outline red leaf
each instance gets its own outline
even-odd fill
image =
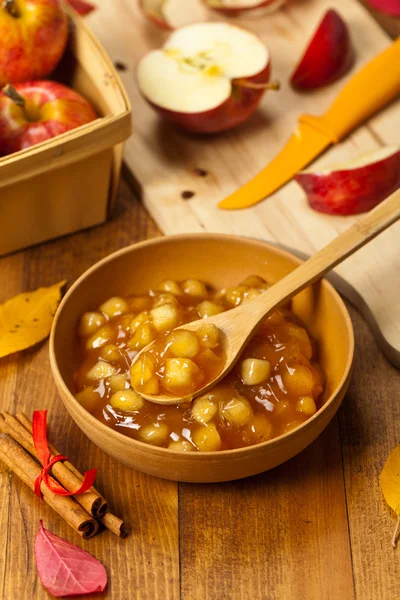
[[[400,0],[367,0],[370,5],[380,11],[394,16],[400,16]]]
[[[67,0],[68,3],[79,15],[84,16],[95,10],[96,6],[93,4],[89,3],[84,0]]]
[[[40,520],[40,527],[35,540],[35,553],[37,569],[42,584],[54,597],[75,596],[104,591],[107,583],[107,576],[104,566],[90,554],[77,546],[60,538],[44,528]]]

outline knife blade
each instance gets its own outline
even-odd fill
[[[250,181],[219,203],[219,207],[225,209],[237,209],[250,207],[271,195],[286,183],[300,170],[311,162],[324,150],[332,144],[337,143],[349,132],[400,94],[400,37],[360,70],[344,87],[327,112],[321,116],[301,115],[298,127],[283,149],[269,164]]]
[[[323,133],[305,123],[301,123],[284,148],[260,173],[234,193],[219,203],[220,208],[228,209],[245,208],[251,206],[269,196],[290,180],[300,170],[331,144],[330,139]]]

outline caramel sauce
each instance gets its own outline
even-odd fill
[[[130,385],[130,366],[142,343],[157,339],[154,350],[159,380],[163,378],[162,362],[166,355],[166,342],[170,331],[159,332],[154,327],[158,324],[152,310],[163,302],[175,307],[172,313],[177,320],[175,327],[200,318],[206,312],[227,310],[263,292],[268,286],[259,277],[251,277],[236,288],[217,291],[203,289],[199,296],[184,293],[185,283],[175,283],[174,294],[164,289],[149,292],[148,296],[112,299],[91,315],[83,315],[78,340],[81,362],[74,376],[77,398],[88,411],[108,426],[132,438],[164,447],[182,450],[224,450],[251,445],[282,435],[303,423],[318,410],[318,400],[322,394],[324,377],[318,362],[317,347],[296,315],[287,308],[279,309],[265,319],[249,343],[234,370],[219,384],[203,397],[191,403],[169,406],[159,405],[143,400],[134,393]],[[217,375],[224,365],[224,355],[219,345],[211,348],[217,358],[215,365],[201,359],[202,348],[199,343],[199,353],[192,357],[202,375],[200,387]],[[251,383],[258,371],[268,373],[263,382]]]

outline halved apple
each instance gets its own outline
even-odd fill
[[[354,159],[346,164],[337,164],[318,172],[308,170],[298,173],[295,178],[305,192],[310,206],[317,211],[333,215],[352,215],[369,211],[393,192],[400,187],[400,148],[388,146]]]
[[[139,88],[146,100],[166,119],[185,131],[199,133],[212,133],[227,130],[246,120],[256,109],[266,89],[278,89],[278,83],[268,83],[270,74],[270,57],[268,49],[255,35],[243,29],[224,23],[198,23],[180,28],[173,32],[163,47],[149,53],[139,62],[137,76]]]
[[[208,7],[213,9],[228,16],[239,16],[240,14],[261,9],[268,9],[268,12],[278,8],[287,0],[202,0]]]
[[[353,60],[353,51],[347,26],[339,14],[334,9],[328,10],[313,36],[303,56],[295,70],[290,80],[293,87],[303,90],[310,90],[330,83],[341,77],[351,67]]]

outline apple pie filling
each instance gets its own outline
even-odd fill
[[[200,331],[195,333],[184,329],[171,331],[178,326],[228,310],[264,292],[269,286],[261,277],[250,276],[234,288],[211,290],[203,282],[193,279],[182,282],[166,280],[145,296],[112,297],[95,310],[84,314],[79,323],[78,338],[81,360],[74,376],[77,400],[93,415],[111,428],[140,441],[179,451],[217,451],[252,445],[282,435],[303,423],[317,411],[323,388],[323,374],[318,362],[317,347],[296,315],[287,308],[281,308],[264,320],[249,343],[234,370],[209,392],[190,402],[172,406],[158,405],[144,400],[135,389],[150,394],[187,395],[213,379],[223,368],[225,359],[217,328],[206,321]],[[153,353],[146,352],[132,365],[133,360],[138,352],[154,340]]]

